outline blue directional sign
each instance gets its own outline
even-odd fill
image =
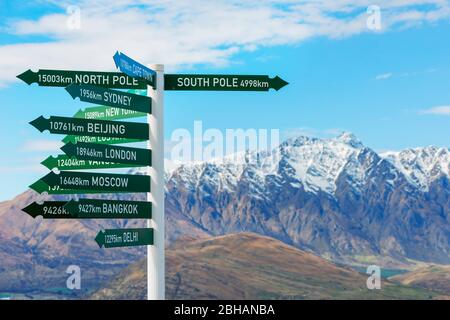
[[[117,51],[113,57],[117,69],[118,69],[125,74],[131,77],[143,79],[156,90],[156,72],[153,70],[137,62],[124,54]]]

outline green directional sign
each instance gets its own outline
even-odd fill
[[[164,74],[164,90],[199,90],[222,91],[269,91],[270,88],[277,90],[277,91],[289,83],[278,77],[270,78],[266,75],[226,75],[176,74]]]
[[[139,246],[146,245],[153,245],[154,241],[153,234],[153,229],[147,228],[128,228],[126,229],[109,229],[99,232],[96,237],[95,240],[100,247],[108,248],[121,247]]]
[[[29,188],[35,191],[40,194],[44,193],[51,194],[96,194],[103,193],[102,190],[92,190],[72,189],[62,188],[58,185],[52,186],[51,187],[41,180],[36,181],[36,182],[29,186]],[[107,193],[114,193],[116,192],[110,191]]]
[[[36,218],[37,216],[41,216],[45,219],[64,219],[71,218],[70,214],[64,207],[67,203],[67,201],[46,201],[41,204],[34,202],[21,210],[25,212],[31,216],[31,217]]]
[[[152,206],[151,202],[139,201],[111,200],[89,199],[79,199],[79,201],[70,200],[63,208],[76,218],[83,219],[151,219],[152,215]]]
[[[151,114],[151,98],[146,96],[129,93],[90,85],[82,85],[72,84],[66,87],[66,91],[71,95],[73,99],[79,97],[80,101],[99,104],[106,106],[123,108],[126,109]]]
[[[112,137],[100,137],[80,136],[68,135],[62,139],[62,142],[67,143],[76,143],[80,142],[87,143],[108,144],[118,144],[133,143],[138,142],[145,141],[145,139],[131,139]]]
[[[62,151],[70,157],[74,157],[80,160],[91,160],[111,162],[136,165],[151,166],[151,150],[145,149],[114,146],[101,144],[87,143],[69,143],[60,148]]]
[[[51,170],[55,168],[62,170],[71,170],[94,169],[120,168],[139,167],[140,165],[127,164],[101,161],[91,160],[82,160],[64,155],[59,155],[55,157],[50,156],[40,163]]]
[[[135,139],[149,139],[149,131],[148,124],[144,123],[123,122],[104,120],[93,120],[52,116],[46,120],[42,115],[29,123],[40,131],[49,130],[51,133],[87,136],[113,137]]]
[[[100,190],[104,193],[113,192],[150,192],[150,177],[143,175],[118,174],[100,173],[76,172],[66,171],[62,171],[58,174],[51,172],[42,178],[40,179],[51,188],[57,186],[64,189],[96,190]]]
[[[76,118],[86,119],[105,120],[119,120],[128,118],[132,118],[143,117],[147,115],[146,113],[116,107],[100,106],[96,106],[94,107],[90,107],[83,110],[80,109],[74,116]]]
[[[119,72],[108,72],[61,70],[51,70],[41,69],[35,72],[28,70],[16,77],[29,84],[36,83],[40,86],[61,87],[65,87],[71,84],[85,84],[98,86],[102,87],[115,88],[146,89],[147,84],[145,80],[134,78]]]

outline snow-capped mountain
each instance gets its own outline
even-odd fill
[[[294,187],[302,187],[308,192],[316,193],[320,191],[333,195],[336,191],[336,183],[341,174],[345,172],[355,192],[361,191],[365,183],[371,168],[375,165],[380,165],[386,159],[389,163],[382,164],[387,167],[392,178],[386,181],[392,185],[395,179],[404,178],[414,187],[424,192],[428,191],[429,185],[434,181],[442,176],[450,177],[450,150],[445,148],[430,147],[411,149],[398,152],[386,152],[379,155],[372,150],[365,147],[359,139],[352,134],[346,132],[335,138],[323,139],[303,136],[289,139],[271,152],[259,152],[241,153],[213,161],[192,163],[171,163],[165,178],[169,179],[175,173],[181,182],[192,190],[206,182],[215,183],[218,191],[225,189],[233,190],[241,179],[243,174],[250,170],[254,184],[259,184],[263,178],[269,175],[280,176],[288,176],[295,181],[290,184]],[[259,196],[256,188],[254,196]]]
[[[434,180],[438,179],[442,176],[450,177],[450,150],[447,148],[439,148],[431,146],[429,147],[410,149],[398,152],[389,152],[380,155],[390,161],[408,180],[412,184],[424,192],[428,191],[430,185]]]
[[[449,150],[430,147],[380,155],[368,148],[352,134],[345,133],[335,138],[325,139],[302,137],[289,139],[270,152],[241,154],[236,160],[229,156],[221,161],[186,164],[177,167],[168,175],[166,204],[169,212],[177,214],[209,234],[216,235],[242,231],[253,231],[274,237],[302,248],[306,248],[328,257],[351,259],[356,255],[385,256],[441,262],[450,262],[450,223]]]

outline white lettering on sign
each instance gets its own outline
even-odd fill
[[[125,86],[126,85],[136,85],[138,84],[138,80],[134,78],[128,77],[124,75],[114,75],[112,79],[114,85],[118,85],[117,84]]]
[[[213,78],[213,87],[220,87],[224,88],[226,87],[230,88],[234,87],[238,87],[238,78]]]
[[[109,78],[107,75],[97,74],[75,74],[75,83],[84,84],[105,85],[109,84]]]
[[[110,204],[104,203],[103,206],[103,213],[108,214],[138,214],[138,205],[134,204],[121,204],[123,203],[115,204]]]
[[[92,177],[92,187],[116,187],[120,188],[127,187],[128,185],[128,178],[110,177],[104,177],[100,176],[100,177],[96,176]]]
[[[218,88],[239,88],[239,79],[236,77],[180,77],[177,80],[177,87],[190,87],[197,88],[207,87]]]
[[[117,160],[127,160],[131,161],[137,159],[137,155],[136,151],[128,150],[106,149],[105,157],[106,159]],[[110,161],[113,162],[115,161]]]
[[[110,102],[115,104],[119,104],[125,106],[131,106],[131,101],[132,97],[127,96],[115,93],[105,92],[104,91],[103,101],[106,102]]]
[[[124,232],[123,235],[123,241],[124,243],[131,242],[137,242],[139,241],[138,232]]]
[[[115,124],[105,123],[107,124],[99,123],[88,123],[87,125],[87,129],[89,133],[106,134],[124,134],[126,130],[125,131],[125,126],[120,124]]]

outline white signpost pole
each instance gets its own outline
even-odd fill
[[[152,100],[152,113],[146,117],[149,125],[149,139],[147,147],[152,150],[152,166],[148,168],[148,173],[151,177],[151,192],[147,194],[147,201],[152,201],[152,220],[148,220],[147,226],[154,229],[154,246],[147,246],[147,294],[148,300],[161,300],[165,299],[165,234],[164,197],[165,190],[164,179],[164,80],[164,65],[158,64],[149,67],[157,73],[156,80],[156,89],[150,86],[147,87],[147,94]]]

